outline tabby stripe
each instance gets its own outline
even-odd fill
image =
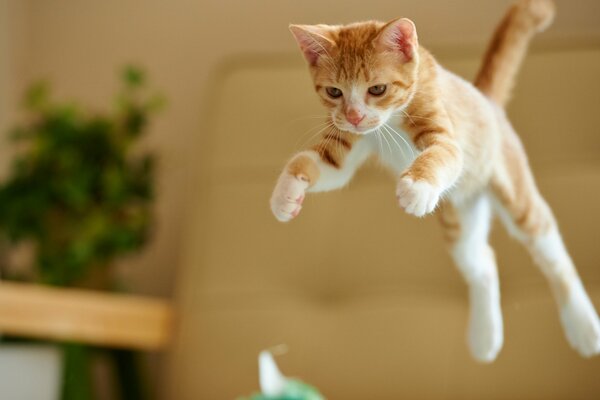
[[[450,230],[460,230],[461,227],[459,223],[451,221],[448,221],[442,218],[440,218],[440,224],[441,224],[443,228]]]
[[[338,135],[332,134],[328,134],[324,136],[324,139],[329,140],[334,140],[341,144],[342,146],[348,150],[352,150],[352,145],[350,142],[343,138]]]
[[[402,88],[408,88],[410,85],[402,81],[398,80],[392,82],[393,85],[398,86]]]
[[[452,244],[456,243],[460,238],[460,231],[456,231],[452,232],[448,231],[444,231],[443,235],[442,233],[443,238],[447,243]]]
[[[287,169],[289,174],[299,179],[307,181],[309,185],[313,185],[318,179],[320,175],[319,169],[315,161],[309,156],[304,154],[300,154],[289,162]]]
[[[527,211],[523,212],[523,214],[515,220],[515,224],[521,228],[522,228],[527,224],[529,215],[528,213],[529,211],[527,208]]]
[[[419,132],[414,136],[413,141],[416,144],[427,135],[440,134],[444,133],[443,129],[437,128],[428,128],[430,129],[425,129]]]
[[[334,167],[338,169],[340,168],[340,165],[338,161],[333,157],[328,148],[323,148],[319,152],[322,159]]]

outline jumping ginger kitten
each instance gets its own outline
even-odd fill
[[[386,23],[372,21],[343,25],[290,25],[291,30],[309,66],[315,89],[328,112],[330,125],[319,144],[293,156],[280,176],[271,199],[271,208],[278,221],[289,221],[300,213],[305,193],[333,190],[347,184],[357,169],[370,156],[375,155],[398,176],[396,195],[400,206],[408,213],[420,217],[439,209],[440,218],[453,258],[469,287],[470,301],[468,341],[472,355],[479,361],[490,362],[496,358],[503,344],[503,326],[497,270],[494,253],[487,240],[493,212],[498,215],[513,236],[526,247],[550,284],[568,342],[582,355],[588,357],[600,353],[600,322],[561,238],[554,216],[536,187],[522,144],[507,118],[503,107],[508,100],[515,76],[533,35],[549,26],[555,14],[552,0],[519,0],[511,7],[497,29],[474,85],[470,84],[442,67],[429,52],[418,44],[416,28],[411,20],[403,18]]]

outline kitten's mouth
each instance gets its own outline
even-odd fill
[[[341,130],[344,131],[359,135],[363,135],[374,132],[375,131],[380,127],[379,125],[373,126],[355,126],[351,125],[339,126],[336,123],[336,127]]]
[[[374,132],[378,129],[379,126],[371,126],[365,127],[357,126],[359,127],[353,126],[351,127],[347,127],[345,130],[352,133],[359,135],[365,135]]]

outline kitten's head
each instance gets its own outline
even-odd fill
[[[418,65],[418,46],[416,30],[412,21],[404,18],[386,23],[371,21],[342,26],[318,25],[291,25],[290,29],[295,37],[309,65],[315,88],[323,103],[329,110],[333,122],[339,129],[359,134],[364,134],[377,129],[385,123],[393,114],[407,105],[414,94]]]

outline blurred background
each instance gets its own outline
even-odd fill
[[[279,359],[283,371],[312,383],[331,399],[457,398],[590,399],[600,397],[600,359],[582,360],[566,343],[549,290],[523,250],[496,229],[493,236],[499,262],[505,320],[505,346],[495,364],[483,366],[471,360],[464,340],[467,315],[466,289],[446,254],[435,216],[419,220],[405,215],[395,205],[393,178],[375,166],[367,166],[346,190],[311,196],[298,220],[286,225],[277,223],[267,208],[272,186],[287,158],[309,141],[323,115],[301,56],[286,26],[290,23],[338,23],[405,16],[416,22],[420,40],[446,67],[472,80],[489,38],[511,1],[444,0],[302,1],[144,1],[0,0],[0,178],[8,182],[16,150],[8,132],[28,118],[21,105],[26,88],[41,79],[50,83],[53,99],[77,102],[95,114],[109,111],[121,87],[118,74],[126,64],[141,66],[152,93],[159,93],[167,104],[150,117],[131,154],[151,154],[155,161],[152,177],[152,216],[148,237],[110,261],[109,275],[121,288],[100,287],[136,295],[135,301],[150,301],[158,337],[141,346],[135,337],[106,344],[107,348],[133,349],[136,362],[120,364],[126,376],[129,366],[138,372],[148,399],[232,399],[258,389],[256,359],[259,350],[284,343],[290,352]],[[557,0],[558,12],[554,26],[536,38],[519,79],[508,113],[525,144],[540,187],[557,215],[565,240],[596,306],[600,308],[600,242],[595,228],[600,225],[600,74],[600,2],[593,0]],[[93,397],[81,394],[70,398],[119,398],[104,368],[93,369]],[[4,256],[34,262],[10,244],[3,246]],[[135,94],[131,104],[146,110]],[[102,348],[102,338],[91,343]]]

